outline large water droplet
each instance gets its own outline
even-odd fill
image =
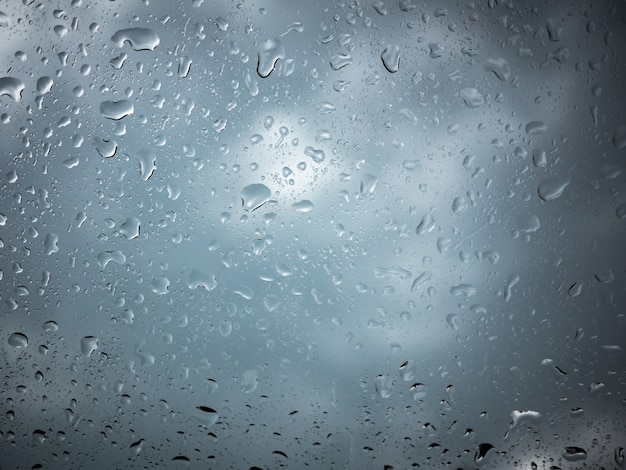
[[[51,89],[53,85],[53,81],[51,77],[47,76],[42,76],[37,80],[36,87],[37,92],[41,95],[48,93]]]
[[[187,284],[190,289],[195,289],[201,287],[205,288],[208,291],[212,291],[217,285],[216,277],[214,273],[206,273],[193,269],[189,277]]]
[[[137,51],[146,50],[154,50],[159,45],[160,40],[157,34],[153,30],[146,28],[137,27],[133,28],[123,29],[117,31],[111,38],[111,39],[117,47],[123,47],[124,43],[128,41],[132,48]]]
[[[120,232],[129,239],[134,239],[138,237],[140,233],[140,220],[135,217],[128,217],[125,221],[120,227]]]
[[[343,53],[339,53],[332,56],[330,60],[330,64],[333,70],[339,70],[344,67],[352,63],[353,60],[350,54]]]
[[[491,58],[486,60],[485,65],[485,69],[494,73],[497,78],[503,81],[508,81],[511,73],[509,64],[505,59],[499,57],[495,58]]]
[[[382,51],[381,57],[383,64],[386,70],[391,73],[395,73],[399,70],[400,54],[400,47],[397,45],[389,45]]]
[[[367,197],[372,196],[376,192],[377,184],[377,178],[373,175],[368,173],[363,175],[361,179],[360,190],[361,195]]]
[[[622,125],[615,128],[613,135],[613,144],[615,148],[620,149],[626,148],[626,125]]]
[[[555,176],[549,177],[540,182],[538,189],[538,194],[541,199],[545,201],[550,201],[556,199],[561,196],[566,187],[570,184],[570,179],[569,175],[564,177],[559,176]]]
[[[545,123],[542,121],[531,121],[526,124],[525,129],[526,133],[530,135],[537,135],[545,133],[547,131],[547,127]]]
[[[105,101],[100,104],[100,111],[103,117],[113,120],[119,120],[129,115],[134,113],[134,106],[129,100],[123,99],[118,101]]]
[[[476,88],[465,88],[460,91],[460,95],[464,102],[467,107],[472,108],[476,108],[483,104],[483,97]]]
[[[0,80],[0,96],[6,95],[10,97],[15,101],[20,101],[22,93],[25,88],[25,84],[22,80],[12,77],[2,77]]]
[[[16,332],[11,334],[8,338],[8,344],[16,348],[26,348],[28,345],[28,338],[25,334],[18,332]]]
[[[305,155],[306,155],[310,157],[317,163],[322,163],[325,159],[325,155],[324,151],[320,149],[316,149],[310,146],[306,146],[304,150]]]
[[[106,251],[102,252],[97,255],[97,261],[101,268],[105,267],[111,262],[119,264],[124,264],[126,262],[126,258],[124,254],[119,250],[114,251]]]
[[[263,184],[259,183],[255,183],[244,187],[241,192],[242,204],[243,207],[246,211],[251,212],[259,208],[269,200],[271,196],[271,190]]]
[[[274,69],[277,61],[285,58],[285,49],[279,39],[270,39],[264,42],[258,54],[257,74],[262,78],[267,78]]]
[[[302,200],[293,204],[292,203],[292,207],[296,212],[301,213],[308,213],[312,211],[314,207],[313,203],[309,200]]]
[[[86,336],[81,339],[80,343],[81,353],[85,356],[91,356],[94,351],[98,348],[98,338],[94,336]]]
[[[579,447],[573,446],[569,446],[564,448],[562,455],[565,460],[572,462],[576,461],[585,460],[587,456],[587,454],[585,450]]]
[[[219,416],[216,410],[210,407],[204,406],[196,406],[194,411],[193,416],[200,424],[206,427],[210,427],[215,424]]]

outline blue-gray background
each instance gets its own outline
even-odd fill
[[[0,468],[411,468],[526,468],[622,466],[626,435],[626,321],[625,66],[626,8],[623,2],[382,2],[207,1],[1,1],[0,5],[0,344],[1,364]]]

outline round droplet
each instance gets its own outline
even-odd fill
[[[28,345],[28,338],[25,334],[18,332],[16,332],[11,334],[8,338],[8,344],[16,348],[26,348]]]

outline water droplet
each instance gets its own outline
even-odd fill
[[[443,56],[445,52],[445,48],[441,45],[438,43],[431,43],[428,45],[430,53],[429,54],[430,58],[439,58]]]
[[[333,70],[339,70],[344,67],[352,63],[353,60],[350,54],[343,53],[339,53],[332,56],[330,60],[330,64]]]
[[[469,298],[477,293],[477,288],[470,284],[460,284],[450,288],[450,293],[455,296],[462,296],[465,298]]]
[[[147,50],[153,51],[159,44],[160,40],[157,34],[153,30],[146,28],[137,27],[133,28],[123,29],[117,31],[111,38],[111,39],[116,46],[122,48],[125,42],[129,42],[130,46],[136,51]]]
[[[154,151],[150,150],[141,150],[135,155],[139,162],[139,170],[141,178],[147,182],[154,173],[156,169],[156,155]]]
[[[140,234],[140,220],[135,217],[128,217],[125,221],[120,227],[120,231],[125,237],[129,239],[133,239],[137,238]]]
[[[518,424],[530,421],[531,422],[536,424],[540,421],[542,416],[539,412],[528,410],[514,410],[511,414],[512,420],[511,429],[515,428]]]
[[[400,47],[397,45],[387,45],[381,54],[381,58],[384,66],[387,71],[391,73],[395,73],[399,70],[400,56]]]
[[[57,245],[59,240],[59,236],[53,233],[48,233],[44,241],[44,247],[46,255],[50,255],[59,251],[58,245]]]
[[[483,104],[483,96],[479,93],[477,89],[473,88],[465,88],[460,91],[460,95],[464,102],[467,107],[472,108],[476,108]]]
[[[389,375],[385,374],[378,374],[375,379],[375,387],[376,391],[380,398],[385,399],[389,398],[392,396],[394,385],[393,377]]]
[[[266,295],[263,299],[263,303],[268,312],[273,312],[280,306],[282,302],[280,297],[276,295],[270,294]]]
[[[621,125],[614,129],[613,138],[613,144],[615,148],[620,149],[626,148],[626,125]],[[0,90],[0,94],[2,94],[1,92]]]
[[[485,65],[486,70],[494,73],[498,79],[504,81],[508,81],[511,73],[509,64],[505,59],[499,57],[495,58],[491,58],[486,60]]]
[[[7,27],[11,26],[11,24],[10,17],[5,13],[1,11],[0,12],[0,27]]]
[[[255,391],[258,385],[258,371],[254,370],[248,370],[243,373],[241,381],[241,385],[243,393],[249,394]]]
[[[587,456],[587,454],[585,450],[579,447],[573,446],[569,446],[564,448],[562,455],[565,460],[572,462],[576,461],[585,460]]]
[[[190,289],[194,289],[202,287],[208,291],[211,291],[217,287],[217,283],[215,274],[211,272],[207,273],[193,269],[189,277],[187,284]]]
[[[453,213],[458,214],[464,213],[468,210],[470,206],[470,201],[466,198],[461,196],[454,199],[452,203],[452,209]]]
[[[42,76],[37,80],[36,87],[37,92],[41,95],[47,94],[51,89],[53,85],[53,81],[51,77],[47,76]]]
[[[10,97],[17,102],[21,100],[22,93],[25,88],[25,84],[22,80],[12,77],[2,77],[0,80],[0,97],[6,95]]]
[[[310,146],[306,146],[304,150],[305,155],[309,156],[310,157],[317,163],[322,163],[325,159],[325,155],[324,151],[320,149],[316,149]]]
[[[46,322],[42,325],[42,329],[46,332],[55,332],[59,329],[58,325],[55,321],[51,320]]]
[[[526,213],[518,217],[517,222],[518,228],[522,231],[528,233],[536,232],[541,226],[539,218],[533,214]]]
[[[374,175],[367,173],[362,176],[360,186],[360,192],[362,196],[367,197],[373,196],[376,191],[378,179]]]
[[[487,443],[480,443],[477,448],[477,450],[474,457],[474,461],[478,464],[482,463],[487,457],[488,454],[490,450],[494,448],[493,444]]]
[[[566,187],[570,184],[570,179],[569,175],[565,177],[557,176],[549,177],[540,182],[538,189],[538,194],[541,199],[547,202],[556,199],[561,196]]]
[[[125,117],[134,113],[134,106],[129,100],[123,99],[118,101],[105,101],[100,104],[100,111],[103,117],[113,120],[119,120]]]
[[[193,416],[200,424],[206,427],[210,427],[214,425],[218,419],[219,415],[216,410],[210,407],[206,406],[196,406],[194,411]],[[189,460],[186,456],[185,459]]]
[[[614,453],[614,457],[616,464],[620,467],[624,467],[624,465],[626,461],[626,457],[625,452],[623,447],[618,446],[617,448],[616,446]]]
[[[302,214],[311,212],[314,208],[314,207],[313,203],[309,200],[302,200],[293,204],[292,203],[292,208],[297,212]]]
[[[416,228],[416,234],[420,236],[424,235],[430,232],[435,228],[436,224],[434,219],[431,214],[427,214],[422,217],[420,222]]]
[[[531,121],[526,124],[525,129],[526,133],[530,135],[537,135],[545,133],[547,131],[547,127],[545,123],[542,121]]]
[[[85,356],[91,356],[98,347],[98,338],[94,336],[86,336],[81,339],[80,343],[81,353]]]
[[[623,203],[616,208],[616,215],[618,218],[618,219],[622,220],[626,219],[626,203]]]
[[[241,192],[242,206],[246,211],[250,212],[254,211],[266,203],[271,198],[271,190],[263,184],[255,183],[244,187]]]
[[[532,153],[533,159],[533,163],[536,167],[541,168],[545,167],[547,164],[546,152],[542,149],[534,149]]]
[[[106,251],[102,252],[97,255],[97,261],[101,268],[105,267],[111,262],[119,264],[124,264],[126,262],[126,258],[124,254],[119,250],[114,251]]]
[[[285,49],[279,39],[270,39],[264,42],[258,54],[257,74],[262,78],[267,78],[271,73],[273,71],[278,60],[285,58]]]
[[[25,334],[18,332],[16,332],[11,334],[8,338],[8,344],[14,347],[19,348],[26,348],[28,345],[28,338]]]
[[[250,300],[254,298],[254,291],[248,286],[244,285],[240,285],[240,286],[234,288],[232,292],[235,294],[239,295],[243,298],[247,300]]]
[[[169,279],[165,276],[161,276],[151,281],[151,288],[152,292],[158,295],[164,295],[168,294],[169,290],[170,283]]]

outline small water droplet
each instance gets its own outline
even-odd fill
[[[530,135],[537,135],[545,133],[547,130],[547,125],[542,121],[531,121],[526,124],[525,129],[526,133]]]
[[[540,182],[538,189],[538,194],[541,199],[547,202],[556,199],[560,197],[565,189],[570,183],[570,179],[569,175],[564,177],[559,176],[555,176],[549,177]]]

